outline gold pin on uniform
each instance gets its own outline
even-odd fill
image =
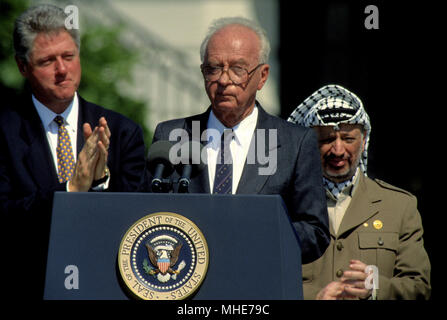
[[[374,228],[376,228],[378,230],[382,228],[383,226],[383,224],[381,220],[375,220],[373,223]]]

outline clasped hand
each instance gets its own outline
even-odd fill
[[[88,191],[94,181],[103,178],[105,174],[105,170],[107,166],[108,152],[111,134],[105,118],[101,117],[99,120],[98,125],[92,130],[91,126],[87,123],[84,123],[83,128],[83,132],[85,143],[81,151],[78,156],[76,164],[72,178],[69,182],[68,189],[71,192],[84,191]]]
[[[319,300],[332,300],[355,299],[367,299],[371,294],[373,290],[365,288],[365,281],[369,275],[365,272],[366,264],[358,260],[350,260],[349,270],[344,271],[343,275],[339,281],[335,281],[330,283],[318,293],[316,299]]]

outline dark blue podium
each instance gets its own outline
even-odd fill
[[[301,264],[301,255],[298,236],[290,221],[284,204],[280,196],[252,195],[167,194],[119,193],[74,193],[56,192],[54,200],[47,264],[44,299],[98,299],[105,300],[130,299],[120,280],[120,275],[117,265],[117,259],[121,239],[131,225],[144,216],[158,212],[171,212],[179,214],[191,220],[202,232],[207,241],[210,256],[207,274],[201,286],[191,299],[257,300],[302,299]],[[75,270],[77,274],[77,285],[67,288],[66,279]]]

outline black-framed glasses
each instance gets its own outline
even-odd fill
[[[240,66],[232,66],[228,68],[227,73],[230,79],[235,85],[239,85],[244,83],[248,81],[251,74],[258,68],[265,64],[263,63],[259,64],[250,71]],[[213,82],[218,80],[222,75],[224,68],[225,67],[221,66],[201,65],[201,70],[205,80]]]

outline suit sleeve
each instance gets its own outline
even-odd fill
[[[133,192],[140,191],[142,187],[146,182],[145,167],[145,147],[142,130],[140,127],[132,122],[132,126],[129,126],[127,129],[119,131],[119,135],[111,137],[111,141],[114,145],[114,152],[111,158],[109,155],[109,161],[111,174],[109,191],[116,192]]]
[[[0,170],[0,210],[3,218],[11,219],[26,218],[33,218],[44,212],[51,212],[53,197],[55,191],[66,191],[66,183],[56,183],[47,189],[39,188],[31,188],[21,185],[21,181],[25,180],[26,172],[18,172],[13,166],[14,159],[11,159],[11,153],[7,151],[10,150],[2,132],[0,138]]]
[[[155,130],[152,142],[152,144],[157,141],[159,140],[163,140],[164,136],[163,135],[162,125],[158,124]]]
[[[394,276],[390,278],[380,275],[380,268],[379,271],[379,287],[377,291],[377,300],[403,299],[407,300],[428,299],[431,292],[430,281],[430,265],[429,258],[423,244],[423,230],[421,218],[417,208],[417,199],[412,195],[404,211],[399,239],[399,244],[394,269]]]
[[[305,133],[299,148],[297,159],[295,166],[295,175],[293,185],[292,203],[294,207],[292,212],[288,212],[291,214],[293,223],[301,241],[302,259],[302,263],[309,263],[319,258],[324,253],[330,242],[329,226],[327,208],[323,185],[319,151],[318,151],[316,135],[313,130],[307,130]]]

